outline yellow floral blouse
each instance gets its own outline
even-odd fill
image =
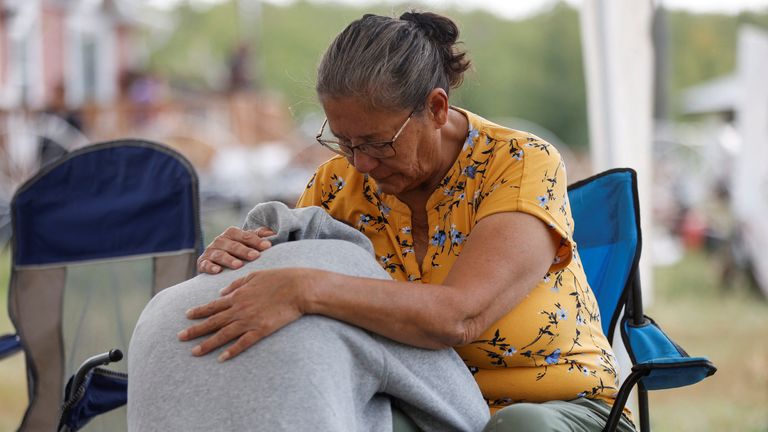
[[[569,400],[582,396],[601,399],[611,404],[617,389],[617,365],[611,347],[602,332],[597,302],[587,282],[572,238],[573,224],[566,192],[566,171],[560,156],[554,147],[534,135],[501,127],[469,112],[455,108],[469,119],[469,130],[461,153],[429,200],[427,206],[431,237],[423,263],[417,263],[413,249],[410,209],[394,196],[381,193],[373,179],[358,172],[343,157],[335,157],[319,167],[299,201],[298,206],[321,205],[334,217],[355,227],[370,237],[380,264],[397,280],[439,284],[444,280],[474,227],[484,217],[499,212],[524,212],[539,218],[561,237],[561,244],[549,271],[523,301],[470,344],[455,348],[472,372],[492,411],[516,402],[526,401]]]

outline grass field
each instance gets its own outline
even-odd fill
[[[716,431],[741,431],[768,432],[768,304],[741,286],[732,287],[727,292],[719,287],[715,261],[701,253],[692,253],[673,266],[655,269],[655,303],[647,312],[692,355],[707,355],[719,369],[716,375],[695,386],[679,389],[652,392],[650,397],[652,427],[655,432]],[[23,359],[20,354],[0,362],[0,431],[15,430],[26,406],[26,396]],[[3,253],[0,258],[0,334],[9,333],[11,326],[6,311],[9,254]]]
[[[650,392],[651,420],[655,431],[741,431],[768,432],[768,302],[746,289],[745,283],[737,284],[726,290],[718,285],[717,263],[703,254],[690,254],[681,262],[671,267],[655,269],[656,300],[648,312],[691,356],[707,355],[719,369],[715,375],[692,387]]]

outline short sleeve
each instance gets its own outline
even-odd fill
[[[299,198],[297,202],[296,207],[320,206],[321,199],[321,195],[320,188],[315,186],[315,181],[319,173],[315,172],[310,179],[307,184],[303,192]]]
[[[551,145],[532,135],[522,135],[502,142],[496,146],[482,185],[478,195],[482,198],[476,210],[476,221],[495,213],[516,211],[532,215],[543,221],[561,240],[550,270],[554,271],[564,268],[569,264],[572,254],[572,223],[567,195],[567,178],[564,165],[558,151]]]
[[[350,204],[353,200],[349,200],[355,193],[357,181],[355,175],[356,171],[344,158],[335,157],[320,165],[308,182],[296,205],[298,207],[317,206],[322,208],[337,219],[348,221],[349,219]]]

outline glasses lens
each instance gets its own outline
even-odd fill
[[[355,151],[363,153],[371,157],[378,159],[390,158],[395,156],[396,152],[393,146],[394,141],[364,144],[353,146],[342,144],[339,140],[328,133],[327,124],[327,118],[323,123],[316,137],[317,142],[337,154],[347,157],[352,157]],[[409,117],[403,125],[404,127],[410,119]]]
[[[352,156],[352,152],[348,147],[340,145],[337,141],[326,140],[322,139],[317,139],[318,143],[327,148],[335,153],[345,156]]]
[[[392,157],[395,155],[395,151],[393,147],[392,143],[380,143],[382,144],[370,145],[364,145],[357,149],[372,157],[378,159],[382,159]]]

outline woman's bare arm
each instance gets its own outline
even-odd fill
[[[519,303],[536,286],[550,266],[555,255],[557,241],[543,222],[528,214],[512,212],[491,215],[478,222],[443,284],[437,285],[367,279],[312,269],[278,269],[255,272],[225,288],[220,299],[188,311],[189,319],[207,318],[180,333],[180,339],[187,340],[214,333],[193,350],[194,355],[203,355],[234,339],[239,340],[226,350],[222,360],[232,357],[287,324],[305,314],[320,314],[353,324],[406,344],[433,349],[462,345],[470,342]]]
[[[307,313],[318,313],[351,323],[407,344],[429,348],[438,348],[461,345],[471,342],[487,328],[511,310],[533,289],[546,273],[554,258],[557,244],[544,224],[538,219],[525,213],[499,213],[482,219],[472,231],[461,253],[442,285],[420,284],[369,280],[359,281],[349,276],[334,274],[333,283],[313,285],[311,299],[306,308]],[[364,284],[351,291],[342,287],[359,283]]]

